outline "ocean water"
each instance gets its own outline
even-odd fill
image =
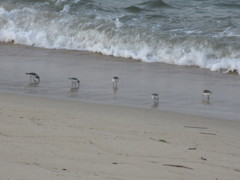
[[[82,50],[101,53],[105,55],[112,55],[118,57],[130,58],[147,62],[162,62],[170,64],[196,66],[214,71],[223,70],[236,70],[240,72],[240,0],[175,0],[123,0],[119,1],[103,0],[0,0],[0,41],[52,49]]]

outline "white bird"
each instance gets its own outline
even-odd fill
[[[118,81],[119,83],[119,78],[116,76],[112,78],[113,86],[113,87],[117,87]]]
[[[154,105],[158,105],[159,101],[159,97],[157,93],[153,93],[155,94],[152,94],[152,98],[154,103]]]
[[[67,79],[71,80],[72,84],[72,88],[77,89],[79,88],[80,84],[80,80],[78,78],[72,77],[73,78],[69,78]]]
[[[32,72],[28,73],[24,73],[27,75],[29,75],[30,80],[30,84],[39,84],[40,82],[40,78],[36,73]]]
[[[208,102],[210,99],[210,95],[213,93],[209,90],[203,90],[203,93],[202,91],[203,98],[206,97],[207,97]]]

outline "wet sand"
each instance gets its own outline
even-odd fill
[[[0,91],[27,95],[51,97],[59,99],[66,99],[74,101],[89,102],[101,104],[110,104],[151,109],[153,104],[151,97],[151,93],[159,93],[159,107],[154,107],[155,109],[199,115],[207,117],[214,117],[223,119],[240,120],[240,98],[239,94],[240,90],[240,75],[228,75],[194,67],[189,67],[170,65],[159,63],[145,63],[128,59],[118,58],[110,56],[106,56],[96,53],[83,52],[77,51],[51,50],[8,44],[1,44],[0,52],[1,56],[0,61]],[[25,73],[28,72],[35,72],[39,74],[41,78],[41,83],[35,87],[29,86],[29,80]],[[79,78],[81,83],[79,91],[71,91],[71,85],[68,78],[73,76]],[[210,104],[203,101],[201,92],[205,89],[209,89],[214,92],[211,96]],[[119,85],[117,90],[113,91],[111,78],[118,75],[120,79]]]
[[[154,180],[159,179],[166,180],[170,179],[183,180],[201,180],[205,179],[222,180],[239,180],[240,174],[240,122],[188,115],[160,110],[96,104],[29,96],[0,93],[0,179],[17,180],[23,179],[28,180],[61,180],[65,179],[72,180],[86,179],[107,180],[119,179],[130,180]]]

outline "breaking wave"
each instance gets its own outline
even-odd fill
[[[88,1],[80,0],[70,0],[72,1],[60,0],[34,1],[26,0],[22,1],[13,0],[9,1],[1,1],[0,6],[0,41],[5,42],[12,42],[37,47],[56,49],[85,50],[110,55],[141,60],[145,62],[161,62],[180,65],[197,66],[215,71],[223,69],[240,71],[240,14],[235,14],[234,17],[216,16],[199,19],[200,12],[194,12],[192,17],[181,12],[181,8],[177,3],[171,4],[156,0],[139,3],[129,2],[117,4],[111,3],[106,0],[101,3],[93,0]],[[153,8],[159,9],[152,12]],[[217,15],[218,9],[215,10]]]

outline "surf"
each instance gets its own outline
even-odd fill
[[[240,34],[236,19],[230,20],[223,17],[209,18],[212,22],[207,22],[205,18],[198,20],[205,22],[205,27],[199,23],[195,22],[193,18],[186,22],[171,14],[177,11],[181,12],[180,8],[173,3],[166,3],[163,1],[147,1],[140,3],[124,3],[117,5],[107,5],[93,1],[82,1],[78,0],[70,1],[20,1],[2,1],[0,4],[0,41],[5,42],[52,49],[81,50],[101,53],[105,55],[110,55],[138,60],[149,63],[154,62],[162,62],[170,64],[193,66],[209,69],[213,71],[229,70],[236,70],[240,73]],[[161,9],[162,13],[150,11],[152,6]]]

